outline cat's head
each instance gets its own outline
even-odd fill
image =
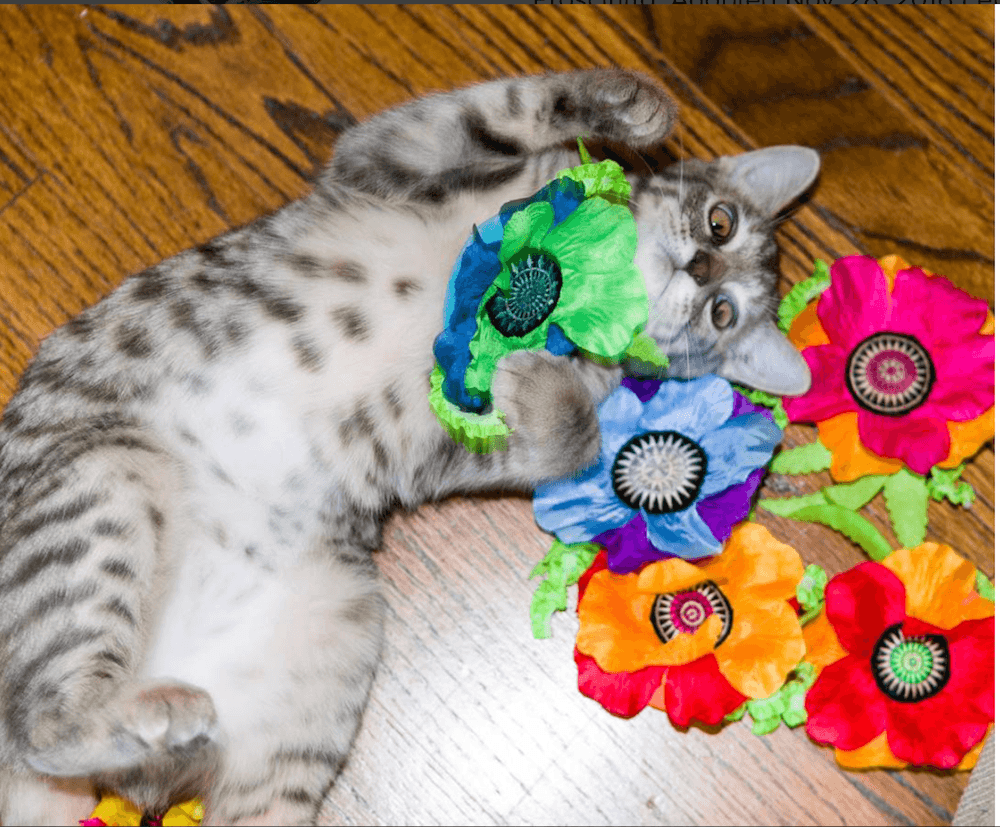
[[[809,188],[819,170],[819,154],[805,147],[779,146],[706,162],[688,159],[661,174],[637,181],[632,192],[639,239],[636,261],[645,278],[650,295],[650,320],[646,329],[672,360],[668,375],[685,378],[713,372],[734,382],[781,395],[798,395],[809,389],[810,373],[800,354],[776,327],[777,285],[777,247],[773,235],[781,210]]]

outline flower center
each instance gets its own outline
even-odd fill
[[[934,367],[928,352],[916,339],[905,334],[882,331],[866,338],[855,347],[847,361],[845,378],[849,391],[860,406],[873,413],[892,416],[904,415],[918,407],[927,399],[935,379]]]
[[[698,444],[684,435],[674,431],[653,431],[633,437],[620,449],[611,468],[613,491],[627,507],[637,510],[641,507],[651,514],[659,514],[682,511],[696,501],[707,471],[707,456]]]
[[[562,284],[561,271],[555,259],[547,254],[533,250],[525,250],[509,263],[511,273],[509,289],[506,294],[497,293],[487,302],[486,311],[495,328],[502,334],[509,337],[520,337],[537,328],[554,310],[560,294]]]
[[[732,627],[733,614],[729,601],[713,581],[703,581],[691,590],[657,595],[651,609],[650,620],[655,631],[661,642],[666,643],[679,634],[692,634],[713,614],[717,614],[722,622],[722,630],[715,644],[717,648],[728,636]]]
[[[939,635],[905,636],[901,631],[902,624],[895,624],[886,629],[874,647],[871,662],[874,677],[880,690],[892,700],[904,702],[919,702],[935,695],[946,685],[950,675],[950,657],[946,639]]]

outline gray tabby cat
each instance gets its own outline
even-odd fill
[[[372,557],[386,512],[450,494],[500,488],[525,490],[590,464],[600,446],[594,405],[618,382],[621,372],[546,353],[514,353],[498,369],[493,396],[515,430],[508,451],[486,456],[470,454],[449,440],[427,406],[428,382],[449,273],[473,223],[490,218],[504,202],[533,193],[559,169],[579,162],[572,151],[554,148],[581,134],[634,147],[659,143],[674,123],[675,105],[651,80],[619,70],[594,71],[497,81],[411,102],[347,131],[312,194],[270,215],[142,272],[45,340],[0,421],[0,815],[4,823],[73,823],[90,813],[93,788],[114,790],[154,813],[197,793],[205,797],[209,823],[311,823],[349,751],[378,663],[384,606]],[[672,372],[687,376],[711,371],[773,392],[802,392],[809,383],[804,362],[774,327],[776,215],[811,184],[819,164],[813,151],[785,146],[636,180],[639,254],[652,303],[650,330],[673,358]]]

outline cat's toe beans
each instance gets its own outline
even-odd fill
[[[650,79],[636,73],[618,70],[599,73],[589,93],[600,103],[613,111],[618,127],[609,137],[641,145],[655,142],[667,134],[676,120],[676,105],[667,92]]]

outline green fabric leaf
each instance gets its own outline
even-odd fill
[[[776,473],[785,474],[805,474],[818,472],[829,468],[832,460],[832,454],[820,441],[810,444],[798,446],[782,451],[771,461],[770,470]]]
[[[834,485],[825,488],[821,491],[830,503],[855,511],[872,500],[886,484],[888,477],[884,475],[871,475],[860,478],[854,482]]]
[[[789,419],[783,407],[782,399],[781,398],[760,390],[746,388],[738,385],[733,385],[734,389],[748,398],[751,403],[768,408],[772,411],[776,425],[784,431],[789,425]]]
[[[452,439],[471,452],[483,454],[505,449],[507,437],[511,432],[507,425],[502,411],[495,410],[488,414],[476,414],[464,411],[445,398],[442,389],[444,374],[440,365],[436,365],[430,376],[431,388],[428,398],[431,408]]]
[[[567,589],[576,582],[593,562],[600,550],[600,546],[592,543],[583,543],[567,545],[555,538],[550,549],[529,575],[529,579],[539,576],[547,578],[538,585],[533,595],[529,612],[534,639],[543,639],[551,637],[551,615],[556,611],[564,611],[567,607]]]
[[[664,378],[670,363],[669,358],[661,351],[653,338],[644,332],[640,332],[635,337],[624,354],[623,361],[629,374],[635,376],[647,376],[655,378]]]
[[[747,709],[747,702],[744,702],[732,712],[724,716],[724,720],[728,722],[735,722],[741,720],[745,716]]]
[[[801,497],[777,499],[763,499],[758,501],[758,505],[778,515],[802,521],[818,522],[837,530],[861,546],[872,559],[879,561],[890,554],[892,550],[887,541],[869,521],[851,509],[830,503],[822,491]]]
[[[884,488],[884,498],[895,534],[904,548],[912,548],[923,542],[926,532],[928,517],[928,489],[925,479],[904,468],[888,478]]]
[[[778,311],[778,327],[782,332],[787,333],[795,317],[804,310],[807,305],[830,285],[830,272],[829,267],[825,262],[816,259],[813,274],[793,287],[780,303]]]
[[[976,575],[976,588],[980,596],[995,603],[995,591],[994,586],[982,571],[977,570]]]
[[[809,564],[806,568],[803,576],[796,588],[796,598],[804,613],[800,620],[800,624],[803,625],[819,615],[822,610],[826,585],[828,581],[828,577],[825,571],[819,566],[815,564]]]
[[[969,508],[975,499],[975,493],[972,487],[959,479],[966,465],[962,464],[954,469],[941,469],[937,466],[931,467],[930,478],[927,483],[929,493],[938,503],[947,497],[952,504]]]
[[[790,728],[804,724],[807,717],[804,705],[804,698],[807,691],[816,680],[816,670],[812,665],[803,661],[792,672],[789,680],[770,697],[763,699],[750,699],[730,716],[726,716],[726,720],[739,720],[746,709],[754,723],[752,729],[753,734],[761,735],[773,732],[783,720]],[[740,717],[735,717],[738,712]]]
[[[632,189],[620,165],[610,159],[595,163],[587,153],[587,161],[581,165],[560,171],[554,178],[569,178],[584,185],[586,198],[599,196],[615,204],[626,206]],[[578,146],[581,151],[581,157],[587,152],[578,138]]]
[[[791,516],[795,519],[822,523],[840,532],[859,545],[874,561],[881,561],[892,552],[892,548],[878,530],[865,518],[850,509],[835,505],[807,507]]]
[[[577,144],[582,164],[587,164],[592,163],[592,159],[584,144],[582,137],[577,137]]]

